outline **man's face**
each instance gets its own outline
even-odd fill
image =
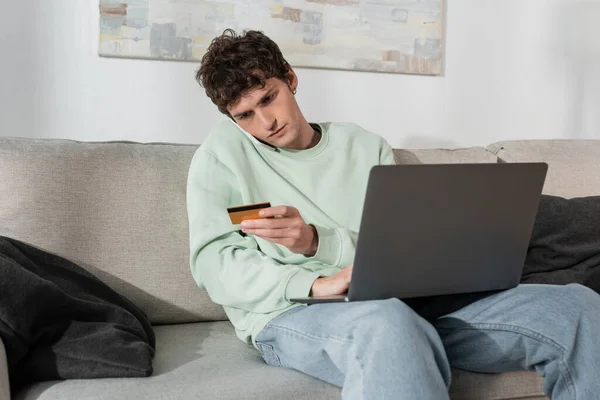
[[[277,78],[268,79],[264,88],[254,88],[243,94],[240,100],[228,108],[229,113],[241,128],[258,139],[275,147],[296,149],[300,147],[300,131],[302,116],[292,91],[296,89],[297,79],[294,73],[290,71],[290,80],[289,84]]]

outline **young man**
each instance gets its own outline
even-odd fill
[[[486,297],[429,323],[399,299],[301,306],[288,301],[295,296],[343,294],[349,285],[357,235],[369,170],[373,165],[394,163],[392,149],[384,139],[350,123],[308,123],[294,98],[299,80],[275,43],[260,32],[252,31],[239,35],[229,30],[214,40],[202,60],[197,79],[218,109],[229,118],[212,131],[192,160],[188,181],[188,205],[192,275],[199,286],[205,288],[213,301],[223,306],[241,340],[255,344],[268,364],[295,369],[343,388],[343,398],[392,399],[447,399],[452,367],[481,372],[535,370],[545,377],[544,390],[552,399],[592,399],[600,393],[600,296],[581,285],[556,286],[524,285]],[[269,201],[273,206],[262,211],[264,217],[276,217],[243,222],[241,229],[230,222],[226,207]]]

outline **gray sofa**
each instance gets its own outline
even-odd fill
[[[188,165],[197,146],[159,143],[147,144],[127,142],[88,143],[54,139],[0,138],[0,234],[24,241],[72,260],[93,273],[144,310],[155,327],[157,346],[153,376],[148,378],[83,380],[37,383],[16,394],[16,399],[229,399],[333,399],[341,397],[338,388],[291,370],[266,366],[255,349],[238,340],[222,309],[194,285],[189,269],[185,189]],[[515,141],[491,144],[488,148],[421,150],[396,150],[397,163],[532,161],[547,161],[550,167],[544,192],[569,197],[600,194],[600,141]],[[540,379],[535,373],[477,374],[455,370],[451,390],[452,399],[543,399]],[[5,353],[0,340],[0,400],[9,399]]]

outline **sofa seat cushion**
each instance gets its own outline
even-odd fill
[[[155,356],[153,376],[148,378],[133,378],[65,381],[61,382],[45,382],[30,386],[27,390],[19,393],[16,399],[35,399],[39,400],[92,398],[97,399],[216,399],[224,400],[253,399],[339,399],[339,389],[330,385],[291,370],[280,369],[266,365],[257,351],[252,346],[246,345],[237,338],[230,322],[213,322],[176,325],[155,326],[157,352]]]
[[[569,198],[582,197],[593,195],[600,195],[600,140],[574,140],[560,139],[558,140],[521,140],[497,142],[488,146],[488,150],[497,156],[501,161],[510,162],[548,162],[548,171],[543,192],[547,194]]]
[[[191,324],[160,326],[155,327],[157,352],[154,365],[154,376],[147,378],[134,378],[66,381],[38,383],[17,394],[16,400],[35,399],[39,400],[92,398],[97,399],[221,399],[339,399],[342,391],[338,388],[295,371],[266,365],[254,347],[242,343],[236,336],[230,322],[208,322]],[[452,399],[541,399],[541,380],[535,373],[517,373],[494,375],[468,373],[461,371],[453,371]]]

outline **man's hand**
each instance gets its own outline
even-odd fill
[[[312,296],[325,296],[343,294],[348,290],[352,275],[353,263],[330,277],[322,277],[315,280],[312,286],[311,293]]]
[[[260,215],[268,219],[245,220],[241,224],[242,232],[254,235],[268,241],[282,245],[286,247],[294,253],[301,254],[308,256],[314,256],[318,247],[318,237],[314,226],[306,224],[299,212],[296,208],[289,206],[276,206],[261,210]]]

